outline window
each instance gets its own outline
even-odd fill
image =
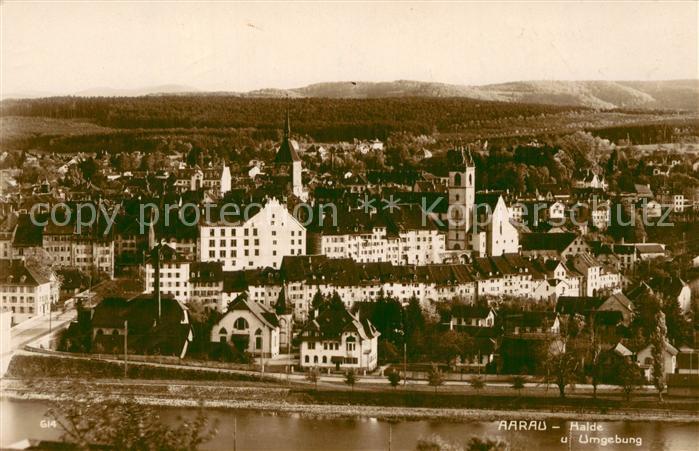
[[[243,330],[248,329],[249,325],[246,319],[241,317],[241,318],[236,319],[234,323],[234,328],[238,330]]]
[[[356,347],[355,337],[348,337],[346,340],[346,347],[347,351],[355,351]]]
[[[305,363],[309,363],[309,357],[310,356],[306,355],[304,361],[305,359]]]
[[[257,350],[261,350],[262,348],[262,333],[261,329],[257,329],[257,331],[255,333],[255,349]]]
[[[323,356],[322,359],[322,363],[325,363],[323,364],[327,363],[327,356]]]
[[[315,348],[315,344],[317,343],[313,342],[308,342],[308,349],[310,350],[314,350]]]

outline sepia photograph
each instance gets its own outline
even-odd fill
[[[0,0],[0,450],[448,451],[611,450],[695,451],[699,442],[699,1],[382,1]]]

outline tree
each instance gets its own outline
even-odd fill
[[[328,308],[329,308],[333,310],[342,310],[346,308],[345,305],[337,291],[333,291],[333,293],[328,304]]]
[[[448,331],[437,335],[433,341],[434,345],[432,355],[435,359],[450,366],[452,362],[457,356],[461,355],[463,348],[463,341],[461,335],[454,331]]]
[[[682,311],[678,299],[674,298],[675,299],[666,299],[663,303],[662,310],[664,314],[667,332],[667,337],[670,343],[671,343],[676,347],[689,343],[692,336],[692,326]]]
[[[429,372],[428,377],[428,381],[429,385],[434,387],[435,393],[436,393],[438,387],[444,383],[444,377],[442,372],[437,366],[433,364]]]
[[[559,390],[560,397],[565,399],[565,390],[568,385],[574,385],[579,374],[580,366],[580,362],[577,351],[572,344],[572,340],[557,340],[550,344],[547,343],[543,345],[542,350],[547,382],[553,380]]]
[[[317,367],[313,367],[308,369],[306,373],[305,377],[307,381],[313,383],[315,387],[315,390],[317,390],[317,386],[320,375],[319,376],[319,371]]]
[[[62,431],[61,441],[72,444],[79,449],[92,449],[96,444],[112,449],[149,450],[188,450],[197,449],[216,435],[216,424],[211,425],[201,407],[194,420],[182,421],[172,426],[165,425],[154,408],[136,403],[131,400],[125,402],[108,400],[106,401],[76,393],[74,397],[54,403],[45,416],[55,421]]]
[[[394,371],[389,372],[387,376],[388,380],[390,384],[394,389],[399,385],[402,378],[401,377],[400,373],[398,371],[392,370]]]
[[[470,379],[469,383],[471,387],[477,391],[479,391],[485,387],[485,383],[482,377],[480,376],[475,376]]]
[[[278,298],[275,304],[275,311],[277,315],[283,315],[288,313],[289,311],[286,301],[285,291],[283,287],[280,291]]]
[[[345,384],[349,385],[353,391],[355,383],[356,383],[357,379],[354,369],[350,369],[345,373],[344,380]]]
[[[653,384],[658,391],[659,402],[663,402],[663,397],[662,393],[665,388],[665,361],[666,343],[667,329],[665,323],[665,318],[663,312],[658,312],[656,316],[656,327],[651,337],[651,352],[652,362],[651,375]]]
[[[521,391],[524,387],[524,377],[517,375],[512,377],[512,385],[511,387],[516,390],[517,390],[519,396],[520,394],[521,396]]]
[[[394,344],[387,340],[383,339],[379,336],[378,348],[378,352],[380,363],[393,363],[397,362],[401,360],[401,355],[398,349]]]
[[[322,293],[317,289],[312,299],[311,304],[311,319],[313,319],[318,312],[325,306],[326,300]]]
[[[82,178],[87,181],[93,180],[100,170],[99,166],[92,157],[90,157],[81,161],[78,165]]]
[[[631,401],[631,396],[638,386],[642,385],[643,377],[639,367],[627,358],[622,358],[615,366],[615,376],[617,383],[624,394],[627,401]]]

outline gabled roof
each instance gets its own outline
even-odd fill
[[[124,329],[124,321],[128,321],[128,345],[131,352],[142,354],[150,354],[154,353],[183,356],[186,342],[192,339],[187,309],[170,295],[161,295],[161,313],[158,317],[158,303],[153,293],[147,293],[128,301],[122,298],[106,298],[95,307],[92,319],[92,329]],[[93,346],[98,343],[109,352],[123,352],[123,337],[106,334],[98,334],[93,342]]]
[[[613,309],[613,304],[617,303],[621,305],[629,311],[633,311],[633,305],[631,301],[625,294],[619,292],[613,294],[607,298],[603,304],[599,308],[603,310]]]
[[[576,233],[570,233],[564,232],[562,233],[525,233],[521,235],[520,242],[524,251],[551,250],[559,253],[564,251],[566,249],[574,242],[577,237]]]
[[[675,298],[679,296],[681,292],[687,285],[681,278],[673,276],[663,277],[656,276],[651,278],[647,281],[648,286],[656,292],[669,297]]]
[[[10,284],[13,285],[22,285],[33,286],[42,285],[51,281],[41,272],[31,267],[26,266],[24,260],[0,260],[0,285]]]
[[[493,310],[489,307],[481,305],[456,304],[452,307],[451,312],[451,317],[464,318],[477,318],[482,319],[487,317]]]
[[[329,307],[320,312],[316,318],[305,326],[301,335],[303,340],[316,340],[320,339],[331,340],[340,340],[342,334],[346,332],[358,334],[362,340],[371,339],[380,335],[368,319],[359,319],[344,308],[337,309]]]
[[[228,313],[236,311],[248,311],[267,327],[273,329],[279,326],[278,316],[273,312],[268,310],[262,305],[249,300],[246,293],[243,293],[230,303],[229,303],[227,311]]]

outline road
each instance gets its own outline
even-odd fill
[[[64,312],[54,312],[50,315],[38,316],[32,318],[17,325],[11,329],[11,340],[10,345],[11,353],[32,342],[37,340],[52,332],[56,332],[67,326],[70,322],[76,318],[76,310],[73,308]]]

